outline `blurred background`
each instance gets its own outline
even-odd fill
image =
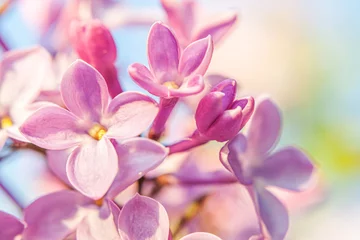
[[[287,239],[299,240],[340,239],[359,239],[360,233],[360,49],[360,18],[359,14],[360,4],[359,0],[306,0],[292,1],[284,0],[272,1],[232,0],[203,0],[199,2],[204,15],[199,21],[205,23],[214,16],[231,10],[239,12],[240,20],[232,32],[215,50],[212,63],[208,72],[223,74],[237,80],[241,87],[240,95],[270,95],[279,105],[283,112],[283,134],[279,145],[296,145],[307,151],[312,157],[318,168],[318,183],[311,191],[297,195],[309,204],[305,211],[295,204],[291,207],[291,224]],[[112,29],[118,48],[118,63],[121,78],[126,90],[140,90],[131,80],[127,74],[126,67],[133,62],[146,63],[146,40],[150,24],[156,20],[163,20],[165,17],[158,0],[124,0],[109,11],[103,19]],[[11,2],[7,9],[0,9],[0,32],[4,42],[12,49],[21,48],[41,43],[47,46],[51,52],[52,46],[43,41],[39,27],[41,20],[37,13],[45,10],[42,0],[19,0]],[[16,157],[15,161],[0,162],[0,180],[14,192],[25,205],[47,190],[45,185],[35,186],[40,171],[47,175],[45,167],[32,160],[32,154],[23,153],[23,157]],[[4,192],[0,191],[0,208],[20,217],[20,213]],[[0,1],[5,7],[6,1]]]

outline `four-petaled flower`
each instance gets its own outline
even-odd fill
[[[60,90],[67,110],[55,105],[45,106],[39,109],[24,122],[20,129],[21,133],[31,142],[43,148],[53,150],[60,150],[77,146],[70,155],[67,162],[67,175],[72,185],[83,194],[94,199],[99,199],[106,193],[118,172],[118,157],[113,142],[139,135],[150,125],[157,113],[157,104],[150,97],[134,92],[128,92],[120,94],[109,102],[109,93],[104,79],[94,68],[80,60],[76,60],[69,68],[63,77]]]
[[[290,190],[297,191],[302,190],[307,184],[311,178],[314,169],[313,165],[306,154],[300,150],[294,147],[286,147],[271,153],[280,135],[281,121],[280,113],[276,105],[269,99],[264,99],[258,103],[250,124],[246,137],[242,134],[238,134],[235,138],[229,141],[222,149],[220,153],[220,158],[224,166],[235,175],[240,183],[248,187],[249,191],[254,199],[259,216],[265,225],[269,234],[273,240],[282,240],[287,232],[288,226],[288,215],[287,211],[280,201],[271,193],[265,188],[268,186],[274,186]]]

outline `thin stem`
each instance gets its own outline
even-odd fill
[[[168,146],[170,150],[169,149],[169,154],[180,152],[182,152],[190,149],[204,144],[208,142],[209,141],[206,137],[201,134],[196,130],[189,138],[187,138],[169,146]]]
[[[165,125],[171,113],[179,99],[177,98],[160,98],[159,109],[159,111],[152,125],[148,136],[150,139],[157,140],[160,138],[165,129]]]

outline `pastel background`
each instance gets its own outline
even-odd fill
[[[356,0],[299,0],[295,1],[281,0],[276,1],[230,0],[225,1],[201,0],[200,4],[204,13],[200,20],[205,22],[214,15],[231,10],[239,12],[240,20],[237,26],[224,42],[217,47],[208,73],[220,73],[237,80],[242,88],[240,94],[269,95],[279,104],[283,112],[284,129],[280,145],[296,145],[306,150],[317,164],[319,177],[314,188],[305,193],[288,196],[294,200],[291,206],[291,224],[287,239],[294,240],[336,240],[340,239],[355,240],[360,236],[360,49],[360,2]],[[164,19],[164,15],[157,0],[125,0],[106,17],[118,45],[118,63],[121,79],[126,89],[140,90],[130,79],[126,71],[127,66],[134,62],[146,63],[146,41],[149,25],[145,23]],[[7,186],[13,195],[26,205],[39,196],[49,191],[63,188],[62,184],[48,186],[43,184],[37,185],[37,181],[40,177],[53,178],[39,158],[32,153],[22,152],[5,161],[0,162],[0,181]],[[11,48],[26,47],[38,43],[39,39],[33,24],[25,19],[21,11],[20,1],[16,2],[0,16],[0,33]],[[0,188],[0,208],[21,217],[20,212]],[[141,18],[142,25],[121,26],[124,17]],[[35,6],[39,5],[41,1],[33,1]]]

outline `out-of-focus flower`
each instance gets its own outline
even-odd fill
[[[67,166],[67,175],[72,185],[82,193],[94,199],[99,199],[106,193],[113,181],[118,171],[118,157],[112,141],[121,140],[139,135],[149,126],[157,112],[156,103],[150,98],[137,92],[128,92],[119,95],[109,103],[109,95],[105,81],[101,75],[94,68],[79,59],[70,66],[65,74],[61,83],[61,92],[64,103],[69,110],[53,105],[42,107],[29,117],[23,124],[20,131],[29,141],[45,149],[58,150],[75,147],[68,159]]]
[[[5,239],[3,240],[10,239],[14,239],[23,232],[25,226],[24,225],[22,222],[13,216],[7,213],[0,211],[0,224],[1,228],[0,235],[0,239]]]
[[[283,148],[271,154],[271,151],[279,137],[281,125],[281,119],[279,111],[275,104],[270,99],[263,99],[258,105],[255,111],[249,127],[247,135],[239,134],[225,145],[220,152],[220,157],[224,166],[236,176],[241,184],[248,186],[249,192],[253,198],[259,215],[272,239],[277,240],[283,239],[286,234],[288,227],[288,215],[287,211],[281,202],[271,193],[265,188],[268,186],[274,186],[290,190],[299,191],[305,187],[311,178],[313,172],[314,166],[304,152],[294,147],[289,147]]]
[[[73,46],[80,58],[92,65],[99,71],[106,80],[111,98],[116,96],[123,91],[122,90],[118,79],[117,70],[114,65],[117,55],[116,45],[110,31],[100,20],[94,19],[84,21],[74,20],[71,25],[70,30],[70,36]]]
[[[28,141],[19,133],[18,128],[31,112],[29,106],[36,98],[40,92],[42,85],[46,79],[47,70],[51,67],[51,57],[46,50],[40,47],[34,47],[23,50],[16,50],[5,53],[3,59],[0,64],[0,151],[3,146],[8,136],[23,141]]]
[[[236,80],[227,79],[214,86],[210,92],[202,98],[198,105],[195,115],[197,128],[200,133],[206,136],[209,140],[224,141],[232,139],[246,124],[254,110],[254,99],[251,97],[235,100],[236,92]]]
[[[148,37],[148,57],[150,70],[142,64],[136,63],[129,66],[129,74],[137,84],[149,92],[157,96],[165,98],[182,97],[192,95],[198,93],[204,89],[204,83],[202,77],[205,73],[210,63],[213,50],[212,38],[209,36],[194,42],[187,46],[184,51],[180,52],[177,40],[169,28],[160,22],[155,22],[151,28]]]
[[[169,25],[174,30],[182,48],[186,47],[190,43],[205,37],[211,35],[215,44],[221,41],[224,37],[231,29],[235,24],[237,20],[237,15],[234,13],[230,14],[225,17],[216,17],[214,21],[210,23],[205,26],[198,26],[197,21],[198,16],[198,12],[196,6],[196,1],[192,0],[184,0],[180,1],[176,0],[161,0],[161,4],[166,12]]]

